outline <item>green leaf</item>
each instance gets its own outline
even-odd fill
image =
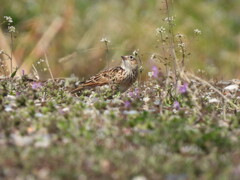
[[[11,78],[14,78],[19,68],[17,66],[15,70],[11,75]]]

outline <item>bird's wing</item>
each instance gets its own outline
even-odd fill
[[[120,77],[124,70],[122,67],[116,67],[112,68],[109,69],[105,70],[104,70],[94,76],[93,76],[89,79],[80,83],[80,87],[77,88],[71,91],[71,93],[75,93],[84,89],[92,88],[97,86],[101,86],[112,83],[118,83],[120,80],[121,79],[117,77]]]

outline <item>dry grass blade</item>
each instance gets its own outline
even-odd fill
[[[3,49],[7,54],[11,54],[11,48],[4,34],[0,28],[0,49]],[[7,66],[8,67],[6,67],[9,72],[11,72],[11,62],[10,60],[6,60],[8,61],[5,61]],[[14,56],[12,56],[12,64],[13,67],[17,67],[18,66],[16,60]],[[21,74],[20,73],[20,71],[17,71],[17,75]]]
[[[49,27],[38,42],[37,44],[28,57],[27,57],[25,62],[23,63],[22,68],[23,69],[27,72],[29,72],[32,65],[34,61],[34,59],[37,59],[41,57],[46,51],[50,43],[56,35],[60,30],[64,23],[64,21],[62,18],[58,17],[56,18],[55,18]]]
[[[45,54],[45,58],[47,67],[50,74],[52,80],[54,80],[53,74],[50,67],[48,59],[46,53]]]
[[[74,52],[70,54],[59,59],[58,61],[59,63],[63,63],[73,59],[77,57],[77,52]]]

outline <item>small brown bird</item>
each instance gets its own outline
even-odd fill
[[[138,76],[138,62],[137,60],[134,56],[131,55],[127,56],[121,56],[122,60],[122,62],[121,66],[119,66],[101,71],[101,72],[87,80],[80,83],[80,87],[77,88],[71,91],[71,93],[75,93],[85,89],[89,89],[94,88],[100,86],[108,85],[113,89],[121,92],[125,92],[136,80]]]

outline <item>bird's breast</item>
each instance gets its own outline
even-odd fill
[[[119,84],[119,88],[121,92],[124,92],[125,91],[132,86],[132,84],[136,81],[138,74],[138,72],[136,71],[132,71],[134,72],[128,72],[125,74],[125,78],[123,78],[123,81]]]

